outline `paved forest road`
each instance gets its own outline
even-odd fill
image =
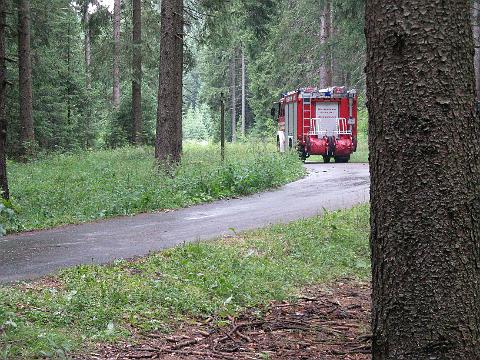
[[[104,263],[119,258],[125,258],[146,254],[152,250],[159,250],[187,242],[203,239],[211,239],[231,232],[231,227],[237,231],[261,227],[273,223],[286,222],[319,214],[325,209],[332,210],[351,207],[352,205],[369,201],[369,169],[367,164],[306,164],[310,174],[306,178],[287,185],[277,190],[237,199],[219,201],[166,213],[143,214],[132,217],[125,217],[87,224],[68,226],[50,230],[24,233],[0,238],[0,283],[4,283],[37,277],[54,271],[60,268],[85,263]]]

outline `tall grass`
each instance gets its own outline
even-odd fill
[[[18,211],[17,219],[10,230],[18,231],[53,227],[61,224],[80,223],[113,216],[134,214],[156,210],[178,208],[222,198],[253,193],[281,185],[301,177],[304,171],[295,154],[282,155],[276,152],[274,145],[254,144],[227,145],[225,163],[221,163],[218,146],[210,145],[186,144],[182,161],[172,174],[167,174],[155,166],[152,147],[137,148],[129,147],[118,149],[54,155],[26,164],[9,163],[12,200]]]
[[[351,162],[359,162],[361,163],[368,162],[369,155],[368,140],[368,113],[367,108],[363,107],[359,109],[358,116],[358,141],[357,150],[351,157]]]

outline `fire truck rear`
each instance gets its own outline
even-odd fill
[[[300,158],[304,161],[311,155],[321,155],[326,163],[330,162],[332,158],[337,162],[348,162],[352,153],[356,151],[357,145],[357,97],[355,89],[349,91],[344,87],[333,87],[328,89],[306,88],[282,94],[277,109],[272,109],[272,115],[277,114],[278,127],[277,144],[281,152],[295,148],[299,151]]]

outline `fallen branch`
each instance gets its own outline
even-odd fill
[[[251,338],[237,330],[237,331],[234,333],[238,336],[250,343],[252,341]]]
[[[192,340],[186,340],[188,341],[181,342],[173,346],[172,346],[168,349],[165,351],[177,350],[182,349],[182,348],[197,344],[198,342],[198,340],[194,339],[190,339]]]

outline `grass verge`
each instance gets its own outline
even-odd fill
[[[245,308],[265,304],[272,300],[290,299],[304,286],[329,281],[340,276],[350,276],[364,280],[369,275],[368,222],[369,207],[360,206],[350,210],[330,212],[323,216],[249,232],[211,242],[194,243],[158,253],[135,261],[119,261],[107,266],[86,265],[65,270],[54,277],[35,284],[21,284],[11,287],[0,287],[0,359],[27,358],[38,356],[65,357],[69,351],[91,345],[96,342],[113,341],[128,337],[133,332],[169,331],[179,321],[194,317],[214,316],[219,319],[235,314]]]
[[[221,164],[218,146],[186,144],[181,165],[177,168],[173,177],[162,172],[154,165],[152,148],[129,148],[54,155],[26,164],[13,163],[9,164],[12,200],[18,211],[17,219],[7,228],[11,231],[19,231],[52,227],[64,224],[80,223],[113,216],[128,215],[157,210],[179,208],[217,199],[253,193],[275,187],[297,179],[305,173],[295,154],[280,155],[273,145],[238,144],[227,146],[225,163]]]

